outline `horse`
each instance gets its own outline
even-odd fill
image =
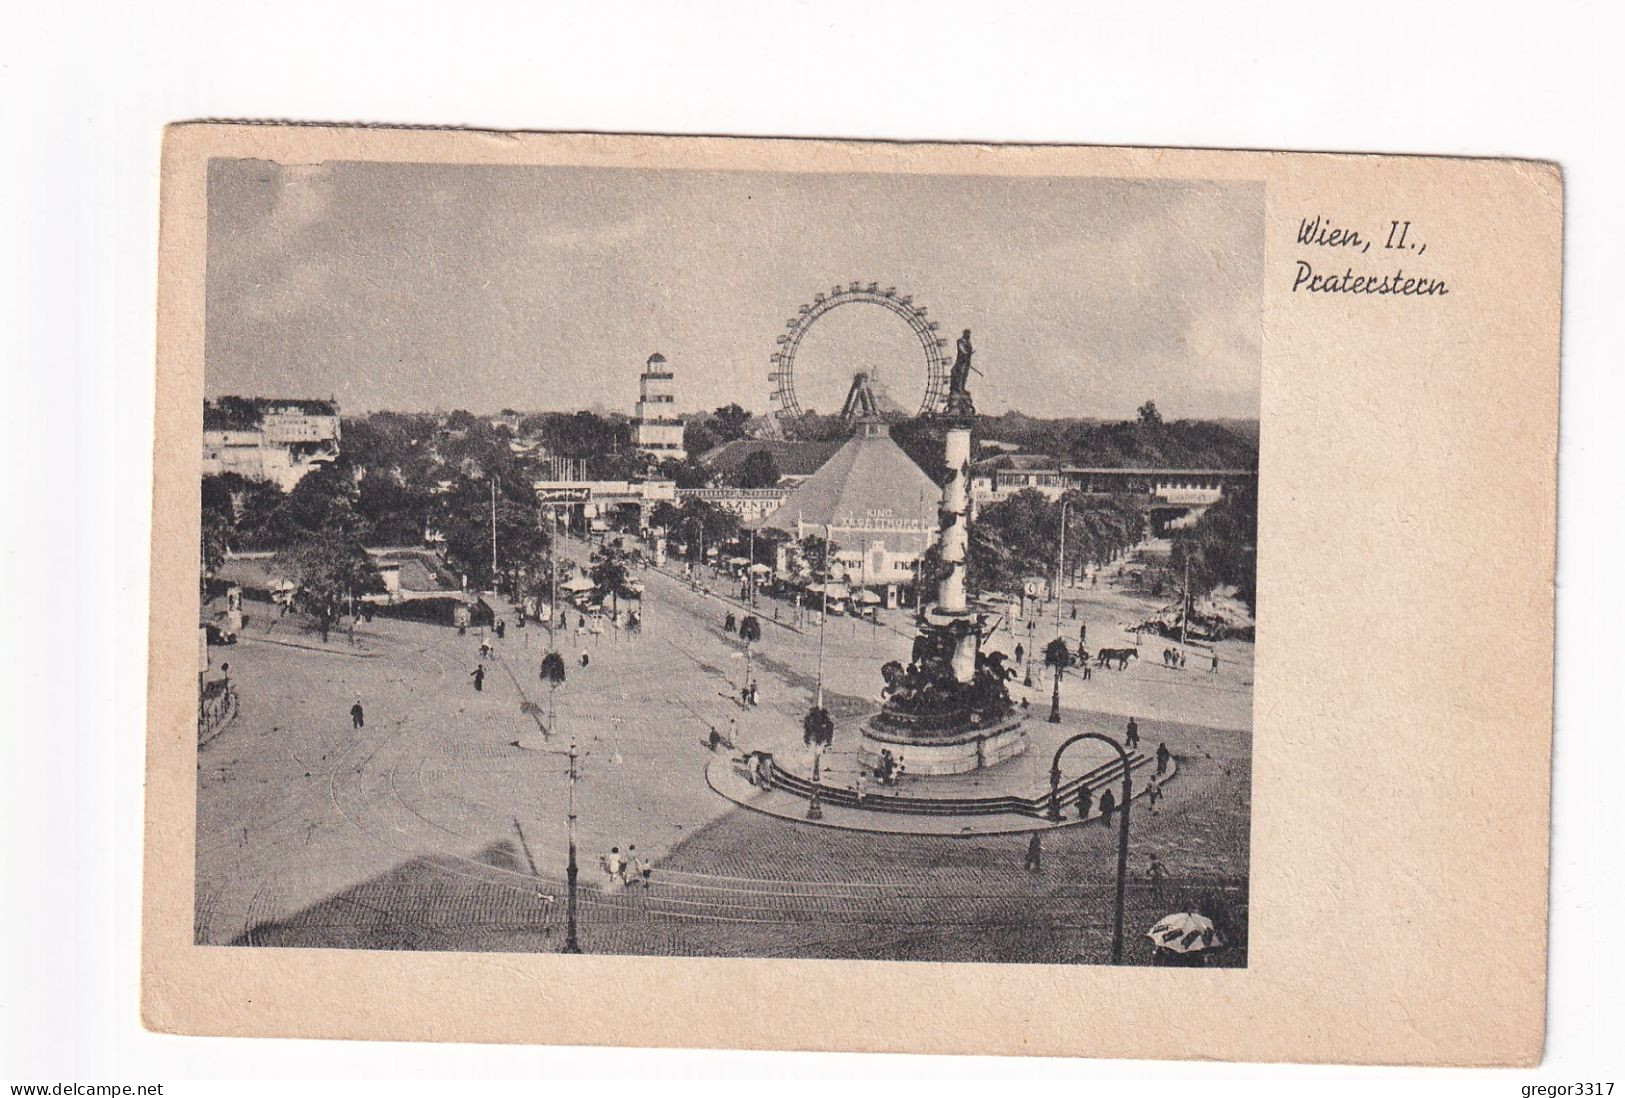
[[[1118,649],[1104,648],[1098,652],[1096,666],[1100,668],[1110,667],[1115,661],[1117,670],[1125,670],[1128,659],[1138,659],[1138,651],[1133,648],[1122,648]]]

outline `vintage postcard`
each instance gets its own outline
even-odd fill
[[[1413,1063],[1528,1064],[1542,1049],[1562,184],[1556,167],[1532,162],[1335,155],[182,125],[164,143],[143,1015],[152,1028],[183,1033]]]

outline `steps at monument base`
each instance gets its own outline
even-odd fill
[[[1051,799],[1048,789],[1036,797],[1009,796],[958,798],[899,795],[877,792],[866,795],[860,805],[853,789],[819,784],[817,790],[822,803],[874,811],[935,815],[969,815],[1018,814],[1037,818],[1048,816]],[[1115,789],[1122,779],[1121,761],[1113,760],[1059,786],[1059,802],[1063,807],[1076,804],[1080,790],[1088,785],[1098,803],[1099,792],[1109,787]],[[768,774],[771,786],[810,800],[814,791],[814,782],[785,770],[771,756]],[[1153,757],[1137,752],[1130,752],[1129,763],[1131,776],[1154,762]]]

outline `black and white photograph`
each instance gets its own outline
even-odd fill
[[[1619,644],[1625,401],[1616,330],[1625,80],[1606,4],[1030,5],[882,3],[85,5],[23,6],[0,53],[7,150],[3,312],[6,746],[0,773],[0,1092],[52,1095],[415,1095],[654,1091],[663,1098],[814,1089],[1255,1098],[1377,1089],[1394,1098],[1611,1098],[1621,1063]]]
[[[834,172],[215,158],[208,161],[197,684],[195,941],[199,946],[1243,968],[1248,964],[1254,653],[1259,623],[1257,563],[1265,193],[1262,181]]]

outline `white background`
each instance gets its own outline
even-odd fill
[[[734,5],[348,4],[328,0],[228,7],[220,3],[40,4],[11,9],[0,36],[0,104],[8,153],[0,170],[0,373],[4,382],[0,524],[0,781],[4,852],[0,859],[0,1079],[170,1081],[169,1093],[206,1093],[180,1079],[636,1076],[685,1094],[703,1077],[932,1077],[934,1091],[1007,1076],[1073,1095],[1121,1080],[1138,1089],[1291,1090],[1347,1079],[1357,1086],[1517,1095],[1523,1085],[1617,1077],[1621,1061],[1622,888],[1621,541],[1621,207],[1621,33],[1611,4],[1163,3],[1150,16],[1121,1],[1092,14],[1079,5],[758,3]],[[1101,143],[1521,156],[1559,161],[1566,171],[1567,216],[1549,1040],[1546,1065],[1531,1072],[1467,1073],[1325,1068],[207,1040],[148,1035],[136,1020],[158,156],[163,123],[204,117],[453,124],[539,129]],[[1171,1001],[1171,1022],[1200,1026]]]

